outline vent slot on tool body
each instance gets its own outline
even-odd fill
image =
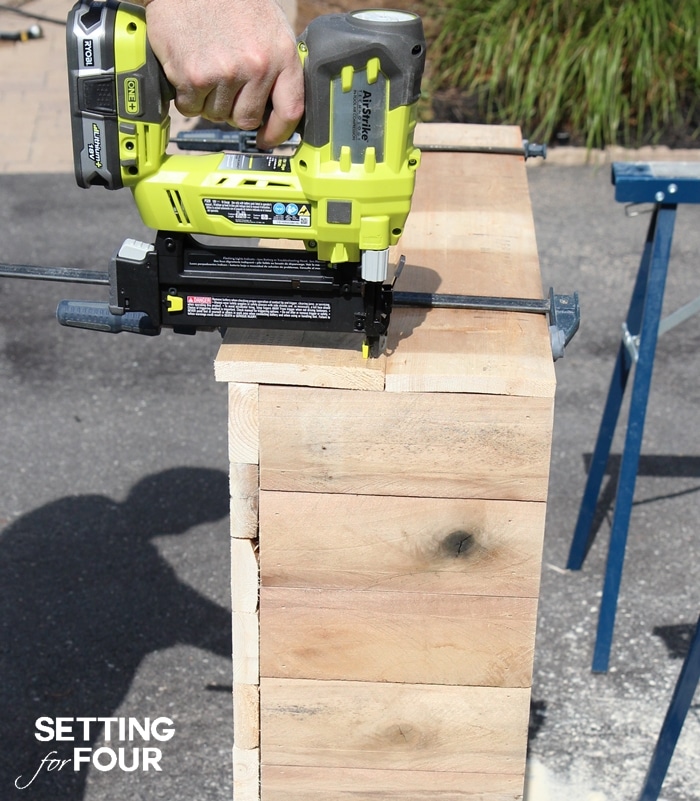
[[[168,189],[167,194],[172,208],[179,225],[190,225],[190,220],[180,194],[178,190]]]

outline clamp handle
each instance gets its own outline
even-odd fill
[[[64,326],[81,328],[111,333],[130,332],[154,337],[160,333],[160,329],[154,326],[149,316],[143,312],[127,312],[122,315],[117,315],[110,311],[109,304],[105,302],[91,301],[78,301],[64,300],[59,302],[56,312],[56,316],[59,323]]]

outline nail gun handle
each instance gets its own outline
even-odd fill
[[[318,148],[331,144],[332,159],[338,160],[343,149],[348,148],[354,162],[362,162],[367,148],[374,148],[376,161],[383,162],[389,139],[395,139],[396,132],[391,129],[389,111],[414,105],[420,97],[420,84],[426,56],[426,43],[421,19],[416,13],[393,10],[369,9],[340,14],[323,15],[312,22],[298,40],[298,48],[304,64],[306,106],[302,137],[304,142]]]
[[[154,326],[149,316],[143,312],[128,312],[122,315],[117,315],[111,312],[108,303],[93,301],[79,301],[63,300],[57,305],[56,316],[59,323],[64,326],[81,328],[111,333],[129,332],[151,336],[155,336],[160,333],[160,329]]]

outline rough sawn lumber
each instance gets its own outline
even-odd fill
[[[214,365],[217,379],[229,383],[234,683],[234,798],[244,801],[517,801],[523,788],[538,595],[547,496],[555,382],[546,317],[536,314],[460,310],[395,308],[386,353],[372,361],[362,360],[358,336],[233,330],[227,334]],[[543,296],[523,157],[479,152],[430,152],[424,152],[410,217],[393,259],[406,258],[396,291],[539,298]],[[415,141],[450,146],[520,148],[521,132],[513,127],[419,125]]]

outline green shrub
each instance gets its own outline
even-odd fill
[[[658,140],[664,132],[692,124],[700,92],[700,0],[432,0],[430,12],[437,31],[431,49],[434,89],[456,87],[478,96],[483,114],[488,122],[519,124],[527,136],[548,141],[559,131],[566,131],[592,148],[611,143],[633,144]]]

